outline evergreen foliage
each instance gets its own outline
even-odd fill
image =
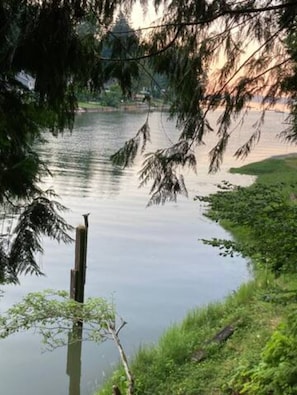
[[[67,209],[57,201],[52,198],[56,195],[51,191],[47,191],[44,193],[39,193],[28,202],[21,206],[4,206],[4,209],[11,213],[11,225],[13,222],[13,217],[18,214],[18,220],[16,225],[12,230],[8,229],[7,233],[1,234],[0,253],[0,282],[5,283],[10,282],[17,283],[19,274],[31,274],[42,275],[40,268],[36,261],[36,252],[42,253],[43,251],[41,240],[42,234],[58,241],[68,243],[72,241],[71,237],[67,234],[73,228],[66,223],[59,213]],[[9,225],[9,220],[6,215],[2,220]]]
[[[139,76],[139,67],[138,62],[133,59],[137,57],[140,50],[140,46],[139,39],[136,33],[129,25],[128,21],[121,11],[116,20],[114,27],[104,36],[102,55],[105,60],[103,67],[103,73],[106,79],[117,79],[124,95],[130,98],[132,94],[131,90],[133,79],[137,79]]]
[[[224,1],[189,0],[185,2],[172,1],[164,5],[164,12],[159,24],[152,27],[149,34],[144,37],[144,54],[138,59],[148,59],[151,70],[166,77],[168,84],[167,95],[170,105],[170,117],[176,119],[176,126],[181,130],[177,141],[173,142],[175,153],[170,166],[170,171],[164,171],[164,167],[159,164],[168,160],[168,150],[159,151],[144,162],[145,173],[151,173],[152,190],[150,204],[164,202],[175,198],[174,194],[184,193],[184,188],[177,187],[183,167],[189,162],[180,158],[197,154],[206,134],[214,132],[217,136],[217,142],[209,151],[210,162],[209,167],[210,172],[219,170],[231,134],[236,132],[236,126],[244,122],[249,102],[256,96],[261,98],[262,113],[251,132],[250,137],[233,153],[237,157],[244,158],[259,140],[266,112],[277,104],[280,98],[290,107],[292,116],[288,121],[288,125],[282,136],[294,143],[295,129],[295,84],[295,25],[296,3],[283,1],[246,1],[242,2]],[[208,118],[209,111],[221,111],[217,124],[210,124]],[[156,181],[156,169],[162,169],[163,176],[158,172],[158,176],[163,179],[162,184]],[[156,8],[161,5],[162,1],[155,1]]]
[[[43,192],[39,186],[43,175],[49,173],[46,164],[42,162],[36,149],[36,143],[42,143],[45,130],[57,135],[66,128],[72,129],[77,104],[75,93],[78,89],[99,90],[103,88],[103,83],[112,77],[117,78],[123,89],[128,91],[131,84],[130,71],[125,74],[118,75],[120,70],[107,71],[101,59],[102,44],[106,37],[107,26],[112,23],[117,2],[105,2],[78,0],[61,1],[1,0],[0,5],[0,158],[0,196],[2,227],[9,227],[9,232],[0,236],[1,265],[0,282],[16,282],[20,273],[29,273],[42,274],[36,260],[36,252],[42,252],[40,236],[46,235],[60,241],[68,241],[72,239],[65,233],[71,229],[57,212],[64,209],[53,197],[51,193]],[[13,228],[11,216],[19,215],[19,223]]]

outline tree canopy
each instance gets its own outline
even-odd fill
[[[152,182],[150,204],[163,203],[168,200],[175,200],[179,193],[186,194],[181,168],[187,166],[195,170],[196,164],[196,153],[208,133],[216,133],[218,142],[209,150],[209,172],[217,171],[221,164],[230,136],[237,131],[233,124],[242,122],[247,113],[247,105],[254,96],[262,97],[262,113],[254,127],[248,140],[233,153],[237,157],[245,157],[259,140],[266,111],[275,105],[281,97],[290,108],[292,116],[287,127],[282,136],[292,142],[296,140],[295,116],[296,108],[294,81],[296,81],[295,26],[296,2],[276,1],[189,1],[181,3],[173,1],[165,4],[163,17],[159,24],[154,26],[145,38],[145,48],[144,57],[148,57],[151,67],[156,71],[166,76],[168,80],[168,94],[170,98],[170,116],[176,119],[176,124],[180,131],[179,139],[167,149],[159,150],[146,156],[140,178],[142,183]],[[216,125],[209,124],[208,113],[218,109],[222,110]],[[122,152],[112,158],[119,164],[133,163],[133,155],[138,151],[134,149],[129,156],[130,160],[121,161]],[[156,7],[162,3],[157,1]]]
[[[115,24],[112,28],[106,35],[103,40],[103,48],[101,54],[103,65],[103,72],[107,80],[114,78],[118,80],[123,93],[125,96],[131,97],[132,80],[139,78],[139,67],[136,60],[135,62],[132,57],[137,57],[138,51],[140,50],[139,39],[136,33],[129,25],[128,21],[121,11],[115,22]]]
[[[57,135],[67,128],[72,128],[77,104],[75,92],[80,88],[99,91],[110,78],[115,78],[125,94],[130,95],[132,83],[148,61],[150,71],[165,76],[168,85],[167,96],[170,100],[169,116],[175,118],[181,135],[172,146],[146,155],[140,178],[142,184],[152,182],[150,203],[161,203],[175,199],[179,193],[187,194],[181,171],[186,166],[196,168],[196,151],[207,133],[217,133],[217,143],[210,151],[210,171],[216,171],[220,165],[231,134],[231,124],[245,116],[246,104],[256,95],[262,95],[263,112],[248,141],[235,152],[236,157],[245,157],[259,138],[266,110],[277,102],[279,97],[286,97],[292,116],[284,137],[296,142],[297,107],[296,102],[296,24],[297,2],[288,0],[251,0],[245,1],[223,0],[153,1],[155,8],[163,7],[164,11],[160,22],[135,34],[121,19],[121,10],[129,9],[135,1],[61,0],[0,0],[0,17],[0,200],[4,221],[12,214],[21,214],[19,224],[11,234],[0,236],[0,281],[16,281],[19,273],[25,271],[41,273],[34,260],[34,252],[40,250],[40,234],[45,234],[59,240],[70,240],[66,233],[69,228],[57,212],[62,207],[52,201],[51,192],[41,191],[40,180],[48,169],[39,157],[34,144],[46,138],[45,131]],[[131,165],[138,150],[145,151],[149,135],[149,126],[147,121],[137,133],[112,159],[119,165]],[[220,107],[221,113],[217,125],[210,125],[207,115]],[[22,73],[30,79],[30,84],[21,82]],[[142,1],[143,8],[147,8],[147,1]]]
[[[106,74],[101,59],[103,37],[107,35],[107,28],[111,23],[117,3],[91,1],[57,1],[5,0],[0,2],[0,153],[1,157],[0,172],[0,189],[1,219],[9,229],[12,215],[19,215],[19,221],[15,228],[0,236],[0,282],[17,281],[19,274],[23,272],[42,274],[33,254],[42,251],[40,237],[44,234],[59,241],[72,241],[67,233],[71,228],[57,212],[64,209],[54,198],[52,191],[43,191],[39,185],[43,175],[49,172],[45,163],[41,160],[35,147],[35,143],[45,141],[46,137],[45,131],[57,135],[66,128],[72,129],[75,111],[77,107],[75,93],[77,87],[100,90],[103,86]]]

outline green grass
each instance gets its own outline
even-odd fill
[[[92,102],[79,102],[78,105],[79,108],[90,109],[101,109],[103,107],[100,103]]]
[[[229,296],[224,302],[210,305],[203,308],[190,311],[183,322],[168,329],[160,339],[158,345],[152,348],[144,348],[140,350],[132,362],[131,367],[136,379],[137,394],[148,395],[166,395],[229,394],[229,383],[232,379],[239,366],[251,366],[258,362],[263,346],[277,326],[290,310],[290,304],[284,305],[282,299],[285,295],[283,292],[285,283],[288,288],[290,282],[283,277],[276,280],[259,276],[257,279],[241,286],[235,294]],[[119,369],[98,394],[103,395],[111,394],[111,384],[116,383],[121,389],[125,394],[125,382],[123,369]],[[207,343],[210,339],[226,326],[232,324],[236,325],[236,332],[223,344]],[[199,363],[194,361],[195,352],[203,347],[207,354],[207,358]],[[291,288],[296,289],[297,279],[291,281]]]
[[[247,165],[240,168],[231,168],[230,171],[232,173],[254,175],[258,176],[256,183],[270,184],[274,184],[280,182],[287,184],[297,181],[296,173],[297,167],[297,156],[291,156],[291,155],[281,159],[277,158],[272,158],[259,162],[252,163]]]
[[[99,109],[97,110],[103,109],[107,107],[119,108],[123,107],[123,106],[127,108],[127,107],[131,106],[131,108],[136,108],[139,103],[139,102],[132,101],[128,101],[124,103],[120,103],[119,102],[117,106],[109,106],[103,105],[99,102],[84,102],[80,101],[79,103],[78,101],[78,107],[84,109]],[[163,100],[159,99],[154,99],[150,106],[153,108],[158,108],[162,109],[166,107],[164,104]]]
[[[284,274],[276,278],[271,272],[257,268],[253,280],[243,285],[234,293],[230,295],[223,301],[190,311],[182,323],[173,326],[166,331],[155,347],[149,347],[140,349],[131,362],[131,367],[136,379],[136,395],[195,395],[240,394],[246,382],[253,377],[251,371],[258,366],[261,374],[263,350],[276,329],[297,306],[297,277],[296,273]],[[287,157],[282,159],[271,159],[249,165],[236,170],[242,174],[254,174],[258,176],[257,183],[269,184],[282,182],[284,189],[290,190],[290,185],[297,182],[297,157]],[[126,384],[124,372],[120,367],[97,394],[108,395],[112,393],[111,386],[116,383],[121,389],[122,393],[126,394]],[[232,324],[236,329],[231,337],[219,344],[210,340],[225,327]],[[228,227],[238,239],[246,238],[245,229],[234,227],[229,222]],[[195,361],[195,357],[201,348],[206,356],[201,362]],[[284,394],[296,394],[297,390],[290,393],[283,390]],[[256,389],[253,393],[258,394]]]

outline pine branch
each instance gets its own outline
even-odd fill
[[[123,147],[121,148],[114,154],[110,158],[113,164],[123,167],[123,168],[128,167],[133,165],[135,160],[138,153],[144,153],[147,143],[150,142],[150,128],[148,122],[148,116],[146,121],[138,131],[136,135],[125,143]]]
[[[257,126],[255,131],[254,132],[250,137],[247,142],[237,149],[234,155],[237,158],[246,158],[249,154],[254,146],[259,142],[261,135],[261,125],[264,121],[264,114],[263,112],[261,119],[257,122]]]
[[[0,245],[0,263],[2,274],[0,272],[0,281],[16,283],[18,277],[21,273],[28,274],[42,275],[43,274],[36,260],[36,253],[44,253],[41,242],[42,236],[47,236],[59,242],[63,242],[68,243],[74,241],[67,233],[73,229],[62,217],[58,212],[62,212],[67,209],[57,201],[50,199],[56,195],[50,190],[34,198],[31,202],[18,205],[12,207],[13,212],[18,211],[18,215],[17,223],[13,230],[6,235],[2,237]]]

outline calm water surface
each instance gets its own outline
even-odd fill
[[[53,187],[69,210],[65,216],[70,223],[75,226],[82,222],[82,214],[90,212],[87,278],[85,296],[103,296],[114,301],[118,312],[129,324],[120,333],[128,355],[133,355],[140,345],[153,343],[170,324],[181,320],[189,309],[220,299],[236,288],[249,277],[245,261],[239,258],[230,259],[219,257],[218,251],[199,242],[198,238],[228,237],[225,231],[204,217],[202,207],[192,199],[197,194],[205,194],[215,191],[217,182],[226,179],[238,184],[247,184],[253,181],[251,177],[227,174],[228,168],[244,164],[233,159],[233,150],[245,141],[259,113],[253,112],[231,141],[231,148],[227,153],[221,171],[215,175],[207,175],[207,154],[214,141],[213,135],[206,138],[206,145],[200,148],[197,174],[186,174],[189,198],[162,206],[146,208],[148,189],[138,189],[137,173],[140,165],[140,159],[132,169],[119,169],[110,163],[109,158],[144,122],[146,115],[118,113],[78,115],[73,135],[66,133],[60,138],[49,137],[48,143],[40,148],[54,175],[54,179],[47,179],[43,188]],[[39,335],[22,332],[1,342],[0,364],[1,392],[6,395],[69,395],[69,379],[66,373],[66,349],[43,353]],[[2,312],[27,293],[48,288],[69,289],[69,274],[74,262],[74,246],[59,245],[49,240],[44,240],[45,255],[38,257],[46,277],[23,277],[20,286],[5,287],[6,295],[0,302]],[[82,352],[81,395],[92,395],[118,362],[117,351],[111,342],[98,345],[84,343]],[[284,120],[284,115],[271,112],[266,120],[262,141],[244,163],[262,159],[274,155],[294,152],[294,148],[280,143],[275,137]],[[149,150],[170,145],[168,138],[174,140],[177,134],[173,122],[166,121],[166,116],[152,112],[150,119],[152,142]]]

